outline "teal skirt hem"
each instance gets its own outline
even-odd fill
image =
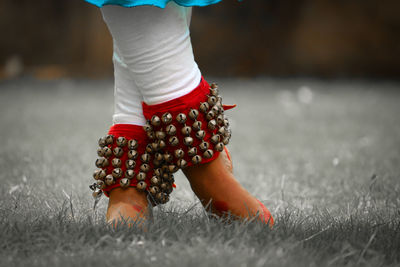
[[[215,4],[223,0],[85,0],[85,1],[98,7],[101,7],[107,5],[117,5],[125,7],[131,7],[147,5],[150,6],[155,6],[161,8],[165,8],[165,6],[169,3],[167,2],[173,1],[179,5],[187,7],[194,6],[205,6]]]

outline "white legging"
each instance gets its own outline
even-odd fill
[[[163,9],[151,6],[142,6],[131,8],[126,8],[118,6],[106,6],[102,8],[103,17],[113,37],[114,51],[113,61],[114,65],[115,86],[114,91],[115,102],[113,120],[113,124],[126,124],[145,125],[145,119],[142,113],[141,101],[144,101],[148,104],[158,104],[184,95],[191,91],[198,86],[201,78],[201,73],[194,59],[190,38],[189,26],[192,8],[179,6],[172,1]]]

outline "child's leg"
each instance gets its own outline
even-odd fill
[[[146,139],[146,134],[142,128],[145,122],[142,110],[143,97],[138,86],[147,92],[146,96],[159,101],[166,101],[165,96],[180,96],[195,87],[200,79],[200,72],[194,62],[190,44],[187,40],[190,36],[186,30],[190,19],[191,9],[180,7],[168,7],[168,13],[164,12],[160,9],[152,7],[123,8],[118,6],[109,6],[102,8],[103,16],[114,38],[114,54],[113,58],[115,83],[113,126],[109,132],[116,138],[119,136]],[[104,176],[99,182],[110,199],[107,212],[107,221],[113,221],[126,220],[146,217],[148,213],[147,209],[148,203],[145,192],[136,189],[133,185],[138,182],[137,178],[139,163],[133,171],[135,171],[135,177],[129,182],[132,187],[120,188],[119,183],[124,176],[120,178],[114,178],[112,186],[103,187]],[[169,194],[172,189],[173,178],[171,174],[160,179],[168,179],[163,185],[167,184],[165,191]],[[145,181],[148,191],[152,185],[153,170],[148,173]],[[165,65],[172,59],[174,60],[174,66],[179,66],[181,72],[177,74],[175,69]],[[161,39],[155,43],[163,48],[156,51],[152,45],[154,41],[152,37]],[[167,20],[165,27],[152,27],[153,23],[165,21]],[[125,132],[124,125],[130,125],[135,134]],[[170,28],[167,24],[175,24],[179,26]],[[109,168],[104,168],[108,174],[113,170]],[[179,35],[180,39],[167,40]],[[154,162],[149,162],[150,167],[154,169]],[[148,142],[143,142],[138,146],[145,146]],[[126,173],[126,167],[122,166],[122,172]],[[148,87],[156,88],[156,90],[148,90]],[[177,78],[182,76],[187,77],[184,79]],[[109,162],[114,158],[108,158]],[[128,152],[125,148],[124,154]]]
[[[149,6],[142,6],[131,8],[126,8],[118,6],[106,6],[102,8],[103,16],[113,37],[115,46],[118,50],[121,60],[129,69],[133,80],[143,96],[144,101],[148,104],[154,104],[171,100],[186,94],[198,86],[201,76],[199,68],[194,60],[189,31],[189,24],[191,8],[180,6],[171,1],[165,9]]]
[[[141,7],[129,9],[112,6],[103,8],[103,14],[123,61],[129,69],[136,84],[140,90],[145,102],[143,111],[147,120],[154,119],[148,126],[149,141],[153,148],[152,155],[162,152],[162,156],[168,164],[165,172],[173,172],[180,168],[201,163],[206,163],[198,166],[187,167],[185,172],[195,192],[205,205],[211,199],[213,203],[213,211],[219,214],[229,211],[240,217],[254,216],[258,211],[262,212],[259,202],[240,186],[233,176],[229,168],[224,154],[218,154],[224,146],[224,128],[223,113],[219,97],[214,98],[206,108],[209,112],[215,103],[216,108],[215,113],[210,119],[203,111],[189,119],[192,108],[198,111],[201,103],[209,101],[208,96],[211,92],[208,85],[204,80],[199,84],[201,75],[193,56],[189,33],[189,15],[190,9],[178,6],[171,1],[164,10],[153,7]],[[188,118],[179,122],[177,118],[180,113],[184,113]],[[214,134],[218,140],[210,140]],[[223,131],[217,133],[219,129]]]
[[[128,124],[135,129],[137,129],[137,134],[129,135],[136,139],[139,135],[143,139],[147,138],[142,133],[142,127],[145,123],[145,119],[143,115],[141,103],[143,99],[132,78],[129,70],[125,64],[121,61],[119,53],[115,46],[113,59],[114,67],[114,107],[113,124],[116,125]],[[122,220],[124,221],[135,220],[141,218],[142,220],[146,218],[148,213],[148,203],[145,192],[138,191],[135,187],[122,188],[116,187],[109,192],[109,200],[106,218],[107,216],[107,221],[115,223]],[[122,132],[117,130],[116,138],[118,135],[126,137],[128,136]]]

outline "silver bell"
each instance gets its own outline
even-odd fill
[[[96,180],[99,180],[99,174],[101,170],[102,169],[96,169],[93,174],[93,178]]]
[[[202,124],[202,122],[200,121],[195,121],[192,126],[193,129],[197,131],[201,130]]]
[[[203,102],[201,103],[199,108],[201,112],[205,113],[207,112],[209,108],[209,104],[207,102]]]
[[[218,106],[219,110],[219,114],[223,115],[224,113],[225,112],[223,107],[221,103],[219,102],[217,102],[216,106]]]
[[[163,160],[163,154],[162,154],[158,152],[154,154],[154,159],[158,161],[159,161]]]
[[[126,160],[125,164],[127,169],[129,169],[133,170],[135,168],[136,164],[135,160],[131,159],[130,160]]]
[[[161,120],[160,119],[157,115],[153,115],[151,119],[151,125],[155,126],[156,127],[160,125],[161,124]]]
[[[157,185],[161,182],[160,178],[156,177],[158,176],[153,176],[150,181],[152,183],[150,184]]]
[[[174,154],[177,159],[180,159],[184,157],[184,151],[182,149],[178,149],[174,151]]]
[[[189,157],[192,157],[196,155],[197,153],[197,148],[195,147],[193,147],[189,149],[188,152],[187,151]]]
[[[193,138],[191,137],[185,137],[183,143],[187,146],[193,145],[192,144],[193,142]]]
[[[178,167],[183,169],[183,168],[187,167],[188,164],[186,160],[182,159],[180,159],[177,161],[177,165]]]
[[[228,145],[230,140],[230,137],[224,137],[222,141],[224,145]]]
[[[139,153],[135,150],[129,150],[128,153],[128,158],[133,160],[137,159],[137,158],[139,155]]]
[[[164,172],[162,176],[162,177],[164,180],[168,180],[169,178],[172,174],[170,173]]]
[[[120,147],[115,147],[113,150],[113,155],[114,153],[115,157],[119,157],[118,158],[122,156],[123,154],[123,149]]]
[[[105,190],[106,185],[104,181],[100,180],[98,180],[97,183],[96,187],[103,190],[104,188]]]
[[[227,131],[228,130],[224,127],[220,127],[218,130],[218,133],[221,135],[225,135]]]
[[[179,113],[176,118],[177,122],[182,123],[180,124],[184,124],[186,122],[186,118],[187,119],[185,114],[183,113]]]
[[[218,144],[216,143],[220,142],[220,136],[218,135],[213,135],[210,140],[212,140],[210,141],[214,144]]]
[[[211,130],[215,130],[217,126],[217,122],[213,119],[209,121],[208,124],[208,128]]]
[[[104,151],[102,147],[101,147],[97,149],[97,154],[99,157],[103,157],[104,155]]]
[[[107,175],[105,170],[102,169],[98,174],[99,181],[100,180],[104,180],[104,179],[106,176]]]
[[[89,185],[89,188],[93,191],[97,188],[96,183],[92,183],[94,184]]]
[[[169,170],[169,173],[174,173],[178,171],[179,170],[178,166],[177,166],[173,164],[172,164],[168,166]]]
[[[203,157],[207,159],[213,158],[212,157],[214,152],[212,151],[214,150],[208,149],[203,153]]]
[[[101,137],[100,139],[99,137],[98,144],[100,147],[104,147],[106,144],[105,138],[103,137]]]
[[[224,144],[221,142],[217,143],[215,146],[215,150],[220,151],[218,152],[222,152],[224,148]]]
[[[154,170],[154,173],[157,177],[161,177],[163,173],[161,168],[158,168]]]
[[[149,162],[151,158],[150,154],[146,153],[145,153],[141,155],[141,160],[143,163],[147,163]]]
[[[171,136],[168,141],[171,146],[174,146],[178,145],[179,141],[179,139],[175,136]]]
[[[162,183],[160,184],[160,188],[162,191],[166,191],[168,188],[168,184],[166,183]]]
[[[166,145],[165,141],[161,140],[160,139],[157,143],[159,149],[161,149],[161,150],[165,148],[166,146]]]
[[[162,201],[163,203],[164,195],[162,192],[158,192],[160,193],[157,193],[155,197],[157,201],[161,203]]]
[[[169,135],[175,135],[177,130],[175,126],[171,124],[167,126],[166,129],[166,133]]]
[[[199,111],[195,109],[191,109],[189,112],[189,118],[193,119],[191,120],[196,120],[199,114]]]
[[[183,135],[188,136],[190,135],[191,131],[191,127],[187,126],[183,126],[185,127],[182,127],[181,132]]]
[[[156,138],[160,140],[162,140],[166,137],[166,133],[162,131],[156,131]]]
[[[147,144],[145,149],[147,153],[152,153],[153,151],[152,144]]]
[[[218,100],[219,99],[215,96],[209,96],[207,101],[210,106],[212,106],[216,104]]]
[[[160,191],[158,186],[150,186],[149,191],[152,195],[154,195],[158,193]]]
[[[101,190],[97,188],[97,190],[96,188],[92,194],[92,196],[96,199],[101,197],[103,192],[101,191],[103,190]]]
[[[142,181],[139,181],[137,184],[136,188],[138,189],[136,190],[143,191],[147,188],[147,186],[146,182]]]
[[[136,150],[138,146],[138,144],[137,140],[131,139],[133,140],[129,140],[128,143],[128,149],[131,150]]]
[[[107,135],[105,138],[106,145],[111,145],[112,144],[114,140],[114,136],[112,135]]]
[[[210,88],[210,94],[214,96],[218,96],[218,89],[216,88]]]
[[[195,134],[198,139],[202,140],[205,136],[206,134],[204,130],[200,130],[195,133],[197,134]]]
[[[214,105],[211,109],[215,114],[219,114],[220,110],[220,108],[216,105]]]
[[[214,82],[214,84],[213,82],[210,86],[210,88],[214,89],[218,89],[218,84]]]
[[[158,151],[159,150],[159,146],[158,143],[151,143],[151,151]],[[150,151],[149,153],[151,153]]]
[[[130,183],[130,180],[128,178],[124,178],[120,180],[120,185],[122,188],[126,188],[129,187]]]
[[[148,132],[147,133],[147,137],[152,140],[156,138],[155,135],[154,131],[150,131]]]
[[[208,149],[209,145],[209,143],[205,141],[204,141],[202,142],[201,142],[199,146],[200,150],[204,151]]]
[[[206,118],[207,120],[211,120],[215,117],[215,113],[211,110],[206,113]]]
[[[98,158],[95,163],[95,165],[99,168],[103,168],[108,166],[109,165],[109,161],[105,158]]]
[[[104,147],[103,150],[104,157],[108,158],[109,157],[112,155],[112,151],[111,148],[107,147]]]
[[[223,125],[224,123],[224,115],[221,114],[217,116],[216,120],[218,125]]]
[[[144,181],[146,178],[146,173],[142,172],[139,172],[136,177],[137,180],[140,181]]]
[[[150,169],[150,165],[146,163],[143,163],[140,167],[140,171],[147,173]]]
[[[167,152],[163,155],[164,160],[167,162],[171,162],[173,159],[173,157],[171,153]]]
[[[153,128],[149,123],[146,123],[143,127],[144,131],[146,132],[150,132],[154,129]]]
[[[105,181],[106,185],[110,186],[110,185],[114,184],[114,180],[115,181],[113,176],[110,174],[105,177]]]
[[[130,179],[134,178],[135,174],[135,171],[131,170],[133,169],[129,169],[125,171],[125,177],[129,179]]]
[[[231,124],[229,124],[229,120],[225,118],[224,121],[224,123],[223,123],[225,127],[227,127]]]
[[[116,142],[117,146],[122,147],[126,146],[127,144],[127,139],[124,137],[121,136],[117,138]]]
[[[194,164],[198,164],[202,161],[202,157],[199,155],[194,155],[196,156],[192,157],[192,163]]]
[[[173,118],[172,117],[171,113],[168,112],[163,114],[161,120],[162,118],[163,123],[166,124],[171,123]]]
[[[122,173],[123,173],[121,168],[114,168],[112,171],[112,176],[116,179],[120,178],[122,177]]]
[[[113,158],[111,162],[111,163],[114,168],[118,168],[121,167],[122,162],[121,161],[119,158]]]

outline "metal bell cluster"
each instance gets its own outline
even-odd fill
[[[116,138],[112,135],[107,135],[107,136],[100,138],[98,142],[99,146],[97,153],[99,157],[96,161],[95,164],[98,169],[94,171],[93,178],[97,181],[89,187],[93,190],[93,196],[96,198],[102,196],[102,190],[106,189],[107,186],[110,186],[118,182],[122,188],[127,188],[131,183],[131,179],[135,178],[136,176],[134,169],[137,164],[135,160],[138,156],[137,147],[138,149],[138,143],[136,139],[128,140],[124,137],[121,136]],[[128,160],[123,162],[121,158],[127,150],[128,156]],[[126,169],[125,173],[122,169],[124,163],[125,165]],[[111,174],[106,172],[112,167]]]
[[[225,116],[221,98],[216,84],[211,84],[207,98],[188,111],[175,114],[168,112],[152,116],[143,128],[149,140],[147,144],[139,144],[144,147],[144,153],[139,153],[137,149],[139,145],[136,139],[129,140],[124,137],[116,138],[110,134],[99,139],[98,158],[95,163],[98,168],[93,175],[96,182],[90,186],[95,198],[100,197],[107,187],[117,183],[123,188],[129,187],[134,178],[137,182],[137,189],[146,192],[154,204],[165,203],[169,200],[169,196],[173,190],[174,178],[173,174],[177,171],[186,167],[191,164],[201,164],[204,160],[212,158],[217,151],[222,152],[224,148],[229,142],[231,135],[228,120]]]
[[[89,186],[93,191],[93,195],[96,199],[101,196],[103,191],[109,186],[118,183],[120,187],[125,188],[129,187],[134,178],[137,182],[136,188],[140,191],[145,191],[151,195],[152,199],[155,204],[162,203],[166,203],[169,199],[169,195],[172,191],[174,180],[173,174],[178,168],[174,165],[165,164],[171,161],[172,155],[158,153],[154,154],[152,149],[146,148],[145,152],[141,154],[138,151],[139,144],[137,140],[133,139],[129,140],[122,136],[117,138],[112,135],[108,135],[99,139],[97,153],[99,157],[95,163],[98,168],[93,175],[96,182]],[[161,132],[156,134],[159,139],[165,138],[164,133]],[[171,118],[163,117],[163,122],[167,122]],[[121,159],[126,153],[126,160]]]
[[[191,164],[199,164],[205,159],[213,158],[215,151],[221,152],[229,142],[231,135],[231,131],[229,127],[229,120],[225,117],[222,103],[222,99],[218,91],[218,86],[215,84],[211,84],[206,101],[199,103],[198,108],[193,108],[184,113],[172,114],[169,111],[159,115],[153,115],[147,122],[143,128],[147,134],[150,141],[146,148],[147,151],[156,155],[163,155],[167,151],[173,151],[173,153],[164,157],[164,162],[172,173]],[[161,157],[156,157],[155,165],[161,164]],[[207,141],[203,140],[208,136]]]

